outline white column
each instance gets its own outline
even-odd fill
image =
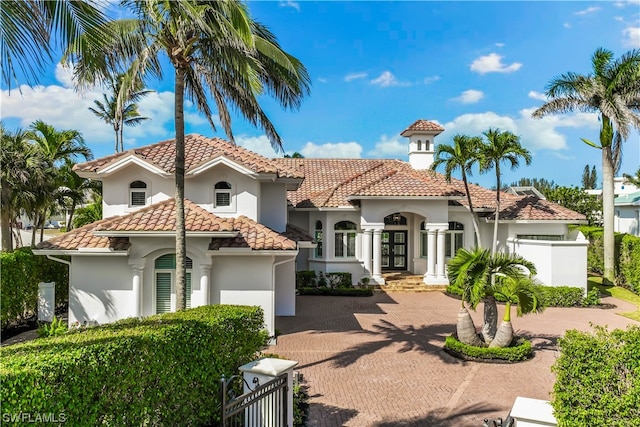
[[[381,269],[381,237],[382,229],[374,229],[373,232],[373,278],[377,280],[382,280]]]
[[[363,253],[364,269],[364,277],[371,277],[372,271],[372,230],[364,230],[362,236]]]
[[[134,265],[132,268],[132,285],[133,301],[134,309],[133,316],[138,317],[142,316],[141,302],[142,300],[143,276],[143,266],[138,266]]]
[[[436,278],[436,229],[427,229],[427,236],[427,272],[425,277],[430,278]]]
[[[437,279],[445,279],[445,239],[447,230],[443,229],[438,229],[437,232]]]
[[[211,305],[210,299],[209,276],[210,276],[211,264],[200,264],[200,287],[202,291],[203,297],[203,305]]]

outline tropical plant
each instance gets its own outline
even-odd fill
[[[154,91],[143,89],[142,82],[136,82],[133,90],[125,91],[126,88],[122,85],[123,75],[119,75],[111,79],[109,86],[111,92],[108,94],[103,94],[103,101],[94,100],[94,107],[88,107],[89,110],[101,120],[113,128],[115,136],[115,153],[124,151],[123,134],[124,130],[124,126],[136,126],[149,119],[140,115],[137,109],[137,102],[141,99]]]
[[[640,167],[639,167],[635,174],[635,176],[628,174],[623,174],[624,179],[626,184],[627,183],[635,186],[640,189]]]
[[[583,188],[558,186],[546,192],[545,197],[550,201],[582,214],[586,216],[589,225],[599,225],[602,219],[602,201],[599,196],[587,194]]]
[[[276,150],[281,151],[281,138],[259,104],[258,95],[269,93],[285,108],[297,108],[305,94],[309,91],[310,79],[304,66],[296,59],[282,50],[273,34],[265,27],[251,18],[245,4],[236,0],[205,2],[195,0],[176,2],[167,0],[145,1],[123,1],[134,17],[109,26],[119,31],[116,36],[106,39],[92,50],[68,52],[67,58],[77,57],[75,74],[81,84],[90,84],[98,80],[105,80],[122,69],[126,70],[122,82],[124,88],[133,89],[136,82],[163,75],[160,59],[164,53],[174,68],[175,100],[175,135],[176,157],[175,163],[176,237],[176,305],[178,309],[186,308],[186,239],[184,209],[185,136],[184,101],[186,95],[215,128],[207,97],[209,93],[215,101],[222,126],[232,142],[231,118],[228,105],[237,109],[249,122],[262,128]]]
[[[500,296],[505,299],[504,315],[501,323],[497,330],[495,337],[489,347],[508,347],[514,339],[513,328],[511,321],[511,309],[512,301],[517,301],[517,315],[521,316],[529,313],[542,311],[543,307],[539,303],[539,299],[536,293],[539,283],[534,279],[523,273],[509,276],[498,277],[494,286],[496,296]]]
[[[441,144],[436,146],[434,157],[434,161],[431,166],[431,170],[435,170],[442,165],[444,165],[444,173],[446,181],[450,183],[452,174],[456,171],[460,170],[465,189],[468,203],[472,218],[478,246],[482,248],[481,238],[477,216],[474,211],[468,184],[468,178],[471,174],[473,165],[479,161],[478,153],[482,142],[481,138],[457,134],[453,138],[453,145],[449,145]]]
[[[537,272],[533,263],[516,254],[509,254],[499,253],[492,255],[488,249],[477,248],[472,250],[461,248],[450,261],[448,267],[449,282],[462,290],[462,308],[459,313],[457,327],[458,339],[462,342],[469,345],[477,345],[480,341],[477,335],[475,326],[469,314],[464,314],[465,302],[474,310],[483,299],[485,306],[491,303],[485,298],[489,296],[493,297],[495,293],[495,277],[505,278],[520,277],[524,274],[531,276]],[[484,326],[482,330],[484,343],[488,345],[493,341],[497,328],[497,308],[484,311]],[[491,299],[495,306],[495,298]]]
[[[486,172],[495,168],[496,180],[496,208],[494,218],[494,225],[492,247],[491,253],[495,255],[497,250],[497,242],[500,206],[501,184],[501,163],[508,163],[513,171],[520,166],[520,160],[524,160],[527,165],[531,164],[532,158],[531,153],[521,145],[519,137],[508,131],[503,131],[491,128],[483,134],[488,140],[479,147],[480,165],[480,172]]]
[[[597,113],[601,124],[598,144],[583,138],[585,143],[602,151],[604,246],[605,255],[604,278],[608,282],[613,284],[615,277],[614,242],[614,175],[620,164],[623,143],[630,135],[633,128],[640,130],[640,50],[631,50],[615,60],[612,52],[599,47],[592,57],[592,73],[585,75],[569,72],[552,79],[547,86],[545,93],[549,100],[533,113],[533,117],[538,118],[551,114],[579,111]]]
[[[81,205],[87,200],[87,196],[92,192],[101,190],[101,182],[94,180],[80,177],[73,169],[75,163],[69,159],[65,159],[65,163],[58,169],[59,186],[57,193],[60,204],[68,211],[67,226],[67,231],[70,231],[73,227],[74,214],[77,206]]]
[[[99,195],[94,195],[93,201],[85,207],[79,208],[76,211],[75,217],[73,220],[73,227],[78,228],[91,223],[101,220],[103,215],[102,210],[102,197]]]
[[[62,0],[52,1],[38,0],[28,1],[5,1],[0,8],[0,37],[2,41],[1,58],[2,82],[9,86],[18,80],[18,75],[26,79],[29,84],[33,84],[51,60],[56,47],[50,42],[55,39],[63,49],[70,47],[77,51],[84,52],[89,46],[86,41],[93,43],[104,38],[107,27],[103,24],[108,20],[101,7],[90,1]],[[85,41],[80,43],[81,38]]]
[[[595,165],[594,164],[590,170],[589,165],[585,165],[582,176],[581,181],[583,189],[595,189],[597,185],[597,174]]]
[[[513,187],[524,187],[531,186],[535,188],[539,191],[546,197],[547,192],[557,187],[557,184],[552,180],[550,181],[544,178],[520,178],[519,180],[511,183],[510,186]]]

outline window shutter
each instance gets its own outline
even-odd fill
[[[186,275],[185,279],[186,283],[186,308],[191,308],[191,295],[192,291],[191,280],[191,272],[187,272]]]
[[[171,290],[172,286],[171,273],[167,272],[156,272],[156,314],[171,312]]]

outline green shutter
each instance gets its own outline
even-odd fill
[[[172,286],[171,273],[167,272],[156,272],[156,313],[166,313],[171,311],[171,290]]]
[[[167,254],[160,257],[155,260],[155,268],[158,269],[176,269],[175,254]]]

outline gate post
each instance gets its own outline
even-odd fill
[[[287,427],[293,427],[293,368],[298,365],[297,361],[269,358],[262,358],[239,367],[238,369],[243,373],[244,383],[244,392],[246,393],[258,386],[273,380],[283,374],[287,373],[286,405],[287,423]],[[276,426],[281,425],[275,420],[267,420],[268,414],[263,414],[265,426]],[[276,414],[271,414],[272,418]]]

